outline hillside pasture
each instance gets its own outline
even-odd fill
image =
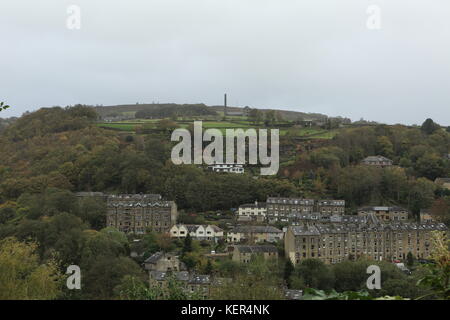
[[[219,129],[224,135],[227,129],[241,129],[245,130],[252,129],[277,129],[276,126],[266,127],[263,124],[257,125],[250,121],[245,120],[227,121],[217,121],[205,120],[207,121],[202,121],[203,129]],[[292,127],[288,128],[284,127],[280,127],[279,130],[281,136],[301,137],[308,138],[310,137],[316,139],[332,139],[336,134],[338,130],[329,130],[318,128],[306,128]],[[115,122],[110,122],[98,123],[97,126],[107,129],[109,129],[130,132],[135,132],[137,127],[145,125],[147,127],[157,129],[157,124],[162,119],[135,119],[133,120],[126,120]],[[179,120],[173,122],[177,123],[178,128],[188,128],[192,125],[194,120],[191,121],[187,120]]]

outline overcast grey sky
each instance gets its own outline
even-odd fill
[[[110,105],[140,102],[160,102],[221,104],[223,93],[228,92],[230,105],[275,108],[346,116],[356,120],[361,118],[389,123],[421,123],[427,116],[444,125],[450,125],[450,1],[442,0],[169,0],[0,0],[0,101],[5,101],[13,107],[2,113],[1,117],[16,116],[25,111],[47,106],[81,103]],[[73,3],[81,8],[81,30],[70,30],[66,27],[67,7]],[[365,25],[369,16],[366,11],[369,5],[378,5],[381,10],[381,30],[371,30]]]

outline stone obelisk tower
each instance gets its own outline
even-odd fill
[[[224,97],[224,116],[228,115],[227,114],[227,95],[225,92]]]

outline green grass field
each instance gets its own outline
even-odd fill
[[[302,137],[314,139],[332,139],[336,134],[338,130],[329,130],[317,128],[299,128],[295,127],[287,128],[283,127],[279,129],[281,136],[289,135],[293,137]],[[161,119],[134,119],[132,120],[127,120],[116,122],[112,122],[98,123],[97,126],[107,129],[111,129],[130,132],[135,132],[136,127],[144,125],[157,128],[157,123]],[[216,121],[212,121],[203,121],[203,129],[219,129],[224,135],[227,129],[241,129],[245,130],[253,128],[256,129],[266,128],[262,125],[257,125],[247,120]],[[189,126],[195,120],[178,120],[177,123],[179,128],[188,128]]]
[[[152,123],[156,123],[162,119],[133,119],[131,120],[125,120],[114,122],[115,123],[131,123],[135,124]]]
[[[215,128],[219,129],[222,128],[248,128],[252,127],[248,124],[244,123],[235,123],[224,121],[212,121],[210,122],[203,122],[203,127],[206,128]]]
[[[128,116],[132,116],[134,117],[136,112],[134,111],[125,111],[127,112],[122,112],[122,115]]]
[[[318,139],[331,139],[335,137],[337,133],[337,130],[329,130],[331,131],[326,131],[317,135],[314,135],[313,138]]]

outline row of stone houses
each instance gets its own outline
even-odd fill
[[[292,214],[309,214],[315,212],[326,214],[345,214],[345,200],[320,200],[296,198],[268,197],[267,200],[267,219],[271,224],[278,221],[283,222],[289,222],[289,216]]]
[[[169,272],[159,271],[150,271],[149,274],[149,281],[150,285],[155,286],[159,286],[163,290],[167,289],[168,283],[171,278],[180,284],[182,289],[187,293],[196,294],[206,299],[210,296],[211,287],[219,285],[220,283],[219,279],[213,278],[209,275],[199,275],[187,271]]]
[[[367,219],[363,216],[349,215],[325,215],[318,213],[314,213],[310,214],[292,214],[290,217],[291,225],[311,225],[331,223],[362,223]]]
[[[172,237],[183,238],[189,233],[192,238],[202,240],[217,241],[225,236],[223,230],[213,225],[186,225],[176,224],[178,214],[175,202],[162,199],[161,195],[155,194],[135,194],[107,195],[100,193],[78,193],[78,197],[93,196],[106,199],[107,207],[107,226],[114,227],[123,232],[128,233],[143,234],[149,231],[153,231],[162,233],[169,232]],[[277,221],[286,222],[296,225],[306,221],[323,223],[329,221],[336,222],[344,215],[345,205],[345,200],[320,200],[293,198],[279,198],[269,197],[266,203],[245,204],[239,207],[238,221],[267,222],[272,223]],[[258,242],[272,242],[282,239],[281,231],[271,227],[239,226],[229,232],[227,238],[228,242],[239,242],[250,237]],[[364,217],[373,214],[381,221],[407,221],[409,213],[407,209],[395,206],[391,207],[385,206],[373,206],[371,207],[363,207],[358,210],[358,216]],[[421,221],[432,221],[431,216],[421,215]],[[353,216],[349,216],[344,219],[358,219]]]
[[[285,253],[295,265],[303,259],[317,258],[328,264],[339,262],[352,257],[356,258],[362,256],[377,260],[405,259],[409,251],[417,258],[427,258],[431,251],[431,232],[435,230],[447,231],[447,227],[441,223],[427,223],[393,222],[383,223],[372,213],[361,221],[346,223],[330,223],[304,224],[288,227],[285,237]]]
[[[292,214],[309,214],[315,212],[326,214],[344,214],[345,210],[345,200],[321,200],[294,198],[268,197],[266,202],[260,203],[256,202],[241,205],[238,210],[238,221],[252,221],[261,222],[268,221],[270,224],[278,221],[285,222],[289,222],[289,216]]]
[[[406,209],[399,208],[392,212],[391,211],[392,217],[386,216],[386,211],[382,210],[381,214],[375,210],[364,209],[356,215],[323,215],[318,213],[308,214],[298,214],[291,218],[291,225],[304,225],[308,224],[311,225],[331,223],[347,223],[364,224],[372,213],[382,222],[400,222],[398,221],[406,222],[408,217],[408,211],[402,211]],[[430,214],[428,210],[423,209],[420,213],[420,223],[431,223],[435,222],[434,217]]]
[[[226,255],[226,258],[230,259],[236,262],[245,263],[249,263],[252,258],[257,255],[262,255],[265,259],[278,258],[278,250],[276,246],[268,244],[261,244],[259,245],[231,245],[227,247],[226,252],[222,255]],[[150,275],[156,275],[156,272],[163,272],[168,273],[172,272],[176,273],[178,272],[187,271],[187,269],[183,262],[179,258],[179,256],[173,253],[156,252],[144,261],[143,265],[144,269],[148,271]]]
[[[276,228],[272,226],[260,226],[242,225],[235,227],[227,233],[227,242],[232,243],[240,243],[244,242],[251,243],[273,243],[278,241],[283,240],[284,235],[283,231]]]
[[[163,290],[167,288],[168,281],[173,280],[178,282],[187,293],[195,293],[205,298],[209,298],[212,288],[222,285],[227,281],[231,281],[231,279],[213,277],[209,275],[202,275],[189,272],[176,254],[170,253],[157,252],[144,261],[144,267],[148,272],[150,285],[161,287]],[[227,252],[228,259],[241,263],[248,263],[256,256],[261,256],[265,259],[278,259],[278,249],[272,245],[235,245],[228,247]]]
[[[279,198],[269,197],[266,203],[243,204],[239,207],[237,220],[243,222],[247,221],[256,222],[263,222],[268,221],[269,223],[280,222],[296,223],[302,220],[306,217],[314,219],[320,216],[322,219],[333,216],[344,215],[345,211],[345,200],[319,200],[295,198]],[[369,206],[360,208],[357,212],[359,216],[366,216],[373,213],[382,221],[406,221],[409,217],[409,211],[404,208],[396,206]]]
[[[188,233],[192,239],[200,240],[204,240],[217,242],[219,239],[223,239],[224,233],[222,229],[217,226],[213,225],[199,225],[179,224],[175,224],[170,230],[170,237],[175,238],[181,239],[186,238]]]
[[[250,225],[240,225],[235,227],[234,227],[226,233],[226,241],[230,243],[271,243],[279,241],[283,239],[284,235],[283,231],[271,226],[266,226],[260,225],[256,226]],[[172,238],[185,239],[188,233],[192,239],[198,240],[217,241],[225,238],[224,231],[220,228],[214,225],[191,225],[177,224],[172,227],[170,231],[170,235]]]

